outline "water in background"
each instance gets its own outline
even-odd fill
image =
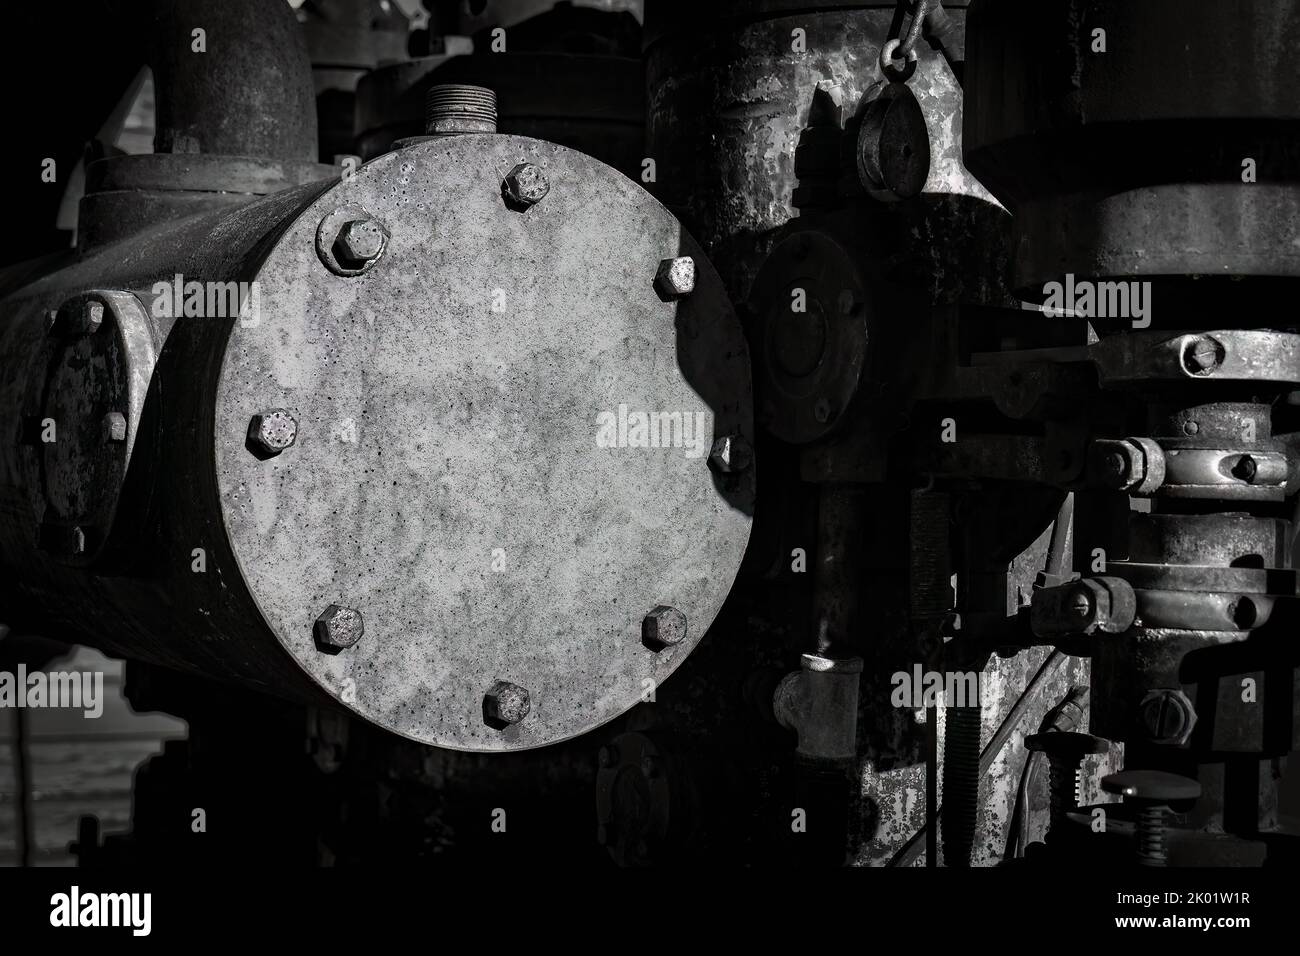
[[[87,719],[81,711],[50,709],[27,709],[28,748],[33,786],[34,864],[46,866],[75,864],[67,845],[76,839],[79,818],[86,814],[98,816],[103,834],[129,829],[130,794],[134,771],[149,757],[162,751],[163,740],[185,737],[186,723],[164,714],[135,714],[122,696],[122,664],[88,648],[77,648],[71,655],[49,663],[45,671],[103,671],[104,710],[99,719]],[[16,723],[14,710],[0,708],[0,866],[17,864],[17,797],[16,764],[13,744]]]

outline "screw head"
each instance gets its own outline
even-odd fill
[[[523,162],[515,166],[503,179],[502,190],[508,204],[519,211],[523,211],[538,203],[549,193],[550,185],[542,170],[532,163]]]
[[[127,425],[125,417],[122,413],[113,411],[106,414],[102,421],[102,432],[104,441],[112,443],[120,443],[125,441]]]
[[[1205,374],[1210,372],[1221,364],[1226,356],[1226,351],[1222,343],[1210,336],[1200,336],[1187,343],[1183,352],[1183,360],[1186,370],[1193,374]]]
[[[678,644],[685,640],[687,635],[687,620],[685,614],[678,609],[665,605],[658,605],[643,619],[642,626],[643,642],[656,649]]]
[[[527,716],[531,708],[529,691],[524,688],[504,680],[497,680],[485,694],[483,708],[485,721],[498,729],[518,723]]]
[[[323,611],[314,624],[314,634],[320,649],[337,651],[349,648],[357,644],[364,634],[364,625],[361,613],[357,610],[342,606],[331,604]]]
[[[282,409],[273,409],[254,414],[250,421],[248,436],[250,447],[267,456],[277,455],[295,443],[298,426],[297,420],[289,411]]]
[[[1179,689],[1157,689],[1149,692],[1139,706],[1139,719],[1148,738],[1155,743],[1181,746],[1189,740],[1197,721],[1197,716],[1192,701]]]
[[[382,226],[377,220],[370,218],[349,220],[343,224],[334,245],[334,254],[340,265],[349,269],[359,270],[367,267],[379,259],[386,246],[387,236]]]
[[[1093,600],[1087,591],[1083,588],[1078,588],[1071,594],[1069,606],[1072,612],[1078,617],[1085,618],[1091,614],[1093,609]]]
[[[749,468],[752,463],[752,450],[748,442],[741,435],[728,435],[717,438],[713,443],[709,459],[710,466],[717,472],[730,475],[740,473]]]
[[[694,291],[696,279],[696,265],[694,259],[689,256],[663,259],[658,266],[654,282],[655,289],[662,300],[671,301],[685,297]]]

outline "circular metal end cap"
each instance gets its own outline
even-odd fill
[[[214,438],[224,528],[250,593],[282,648],[320,688],[361,719],[423,744],[471,752],[505,752],[547,746],[588,733],[637,705],[680,666],[718,616],[746,553],[758,468],[722,478],[706,464],[716,436],[753,435],[749,351],[721,279],[681,223],[634,182],[591,157],[558,145],[506,134],[440,136],[374,159],[315,199],[270,246],[256,274],[261,320],[228,337],[217,390]],[[327,252],[347,221],[381,221],[390,238],[379,262],[360,280],[324,268],[313,244],[322,219],[335,223]],[[251,402],[291,411],[300,424],[292,449],[270,468],[245,448]],[[310,623],[341,594],[365,615],[366,638],[342,654],[321,653]],[[655,265],[668,256],[689,256],[696,264],[694,292],[673,305],[673,322],[650,284]],[[535,212],[521,216],[501,200],[502,175],[522,166],[545,170],[551,190]],[[527,690],[536,707],[503,732],[485,721],[485,693],[502,679]],[[675,608],[690,624],[679,643],[646,646],[643,619],[659,606]],[[660,639],[677,633],[665,618],[650,629]]]

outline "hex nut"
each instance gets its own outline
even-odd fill
[[[658,605],[642,621],[642,633],[643,641],[646,645],[656,649],[675,645],[684,641],[687,636],[687,620],[685,614],[676,608],[665,605]]]
[[[538,203],[549,193],[550,185],[543,172],[539,167],[531,163],[523,162],[515,166],[505,177],[502,184],[502,192],[509,206],[519,211],[523,211]]]
[[[752,450],[746,439],[739,435],[726,435],[716,439],[712,445],[709,461],[710,467],[717,472],[726,475],[735,475],[747,470],[752,463],[753,457]]]
[[[287,409],[273,409],[254,414],[250,421],[248,437],[250,447],[266,456],[276,456],[295,443],[299,423]]]
[[[382,222],[358,204],[345,204],[330,210],[318,223],[316,231],[316,251],[321,262],[335,275],[349,278],[363,274],[381,259],[387,247],[390,237]]]
[[[689,256],[663,259],[658,266],[654,282],[655,290],[664,302],[673,301],[689,295],[695,289],[696,275],[696,265],[694,259]]]
[[[357,644],[364,634],[364,625],[362,614],[357,610],[338,605],[330,604],[317,619],[314,626],[314,634],[320,649],[337,651],[349,648]]]
[[[356,270],[363,269],[378,259],[382,254],[386,246],[387,236],[379,222],[369,217],[345,222],[340,230],[334,246],[334,252],[339,264],[346,268]]]
[[[483,706],[485,722],[498,729],[518,723],[527,716],[531,708],[530,695],[527,689],[503,680],[497,680],[485,695]]]
[[[112,443],[120,443],[126,440],[127,421],[122,413],[114,411],[106,414],[102,421],[102,432],[104,441]]]

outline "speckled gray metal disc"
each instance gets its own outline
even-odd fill
[[[233,330],[223,365],[215,418],[217,463],[226,530],[249,588],[276,637],[319,684],[360,716],[406,737],[455,750],[502,751],[542,746],[587,732],[648,697],[701,640],[731,588],[749,537],[755,468],[727,476],[709,466],[713,438],[735,433],[753,441],[749,363],[742,334],[716,273],[673,216],[637,185],[594,159],[560,146],[520,137],[475,134],[429,141],[380,157],[323,196],[278,239],[258,275],[259,316]],[[380,260],[358,277],[336,276],[317,257],[317,224],[346,203],[357,205],[381,222],[389,237]],[[246,446],[250,417],[264,409],[288,409],[299,421],[295,444],[273,458],[252,454]],[[321,648],[314,622],[331,605],[360,611],[365,634],[350,648]],[[502,201],[502,178],[524,161],[543,169],[550,193],[524,212]],[[688,621],[685,641],[665,647],[643,638],[643,618],[660,605],[681,610]],[[654,285],[662,259],[695,257],[695,290],[666,302]],[[486,713],[485,694],[500,681],[527,690],[527,716],[506,726]]]

